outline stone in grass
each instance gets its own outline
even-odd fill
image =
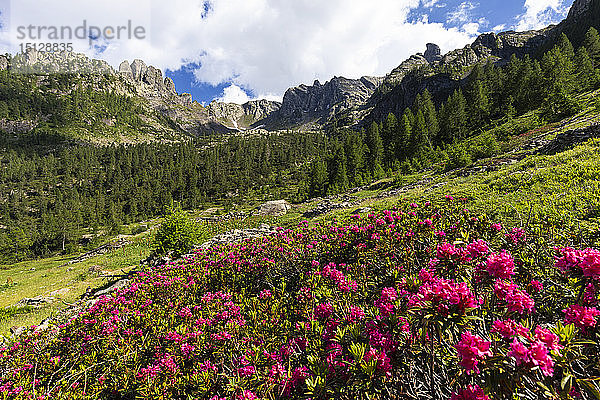
[[[291,205],[285,200],[276,200],[272,201],[269,201],[261,205],[256,215],[265,216],[280,216],[284,215],[291,209]]]
[[[44,306],[44,305],[52,303],[55,299],[54,297],[49,297],[40,295],[32,298],[25,298],[21,300],[16,304],[19,306],[29,306],[37,308]]]

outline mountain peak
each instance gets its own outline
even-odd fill
[[[584,13],[589,9],[591,4],[594,0],[575,0],[569,11],[568,16],[567,18],[570,19],[575,17]]]

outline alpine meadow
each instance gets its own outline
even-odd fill
[[[46,400],[139,399],[216,400],[337,399],[398,400],[600,400],[600,0],[553,1],[538,13],[538,26],[482,33],[486,18],[478,19],[476,32],[447,27],[446,35],[471,40],[465,47],[447,51],[414,35],[424,53],[413,54],[384,75],[375,76],[365,60],[365,77],[337,77],[289,88],[280,96],[266,96],[242,83],[243,71],[260,71],[261,65],[238,67],[220,98],[206,71],[227,75],[227,47],[209,47],[210,34],[197,60],[174,70],[170,63],[155,68],[138,58],[115,65],[111,26],[85,36],[83,52],[32,43],[0,56],[0,399]],[[201,18],[189,26],[170,25],[181,39],[228,7],[226,0],[192,1]],[[298,58],[273,69],[299,75],[308,64],[319,77],[330,58],[311,59],[308,47],[285,55]],[[273,19],[315,8],[309,0],[261,5]],[[139,48],[140,57],[161,42],[168,57],[179,58],[173,43],[157,34],[159,17],[153,12],[154,37]],[[448,21],[458,21],[484,7],[499,13],[500,4],[455,2],[462,14],[447,12]],[[260,52],[259,33],[271,26],[233,25],[230,30],[247,33],[247,52]],[[428,9],[432,18],[455,5],[413,0],[408,10]],[[442,29],[427,16],[403,22],[412,29]],[[290,21],[289,31],[271,40],[273,53],[297,31]],[[328,5],[321,5],[324,14],[309,17],[325,27]],[[342,41],[360,41],[338,26]],[[8,11],[1,7],[0,28],[6,28]],[[378,7],[346,1],[344,8]],[[537,1],[526,0],[524,18]],[[235,60],[251,60],[244,50]],[[0,48],[9,33],[0,31]],[[211,50],[219,61],[209,66]],[[192,94],[177,90],[188,83]],[[242,93],[232,100],[233,87]]]

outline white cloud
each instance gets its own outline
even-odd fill
[[[382,0],[375,2],[336,0],[212,0],[207,8],[203,0],[128,0],[128,8],[143,7],[151,1],[151,40],[139,41],[128,40],[110,43],[99,56],[115,67],[123,60],[139,58],[156,67],[174,71],[191,63],[199,64],[194,74],[198,81],[214,85],[229,83],[239,88],[247,89],[261,98],[272,96],[280,98],[288,87],[318,79],[323,82],[336,75],[354,78],[364,75],[385,75],[412,54],[424,51],[426,42],[438,43],[444,52],[460,47],[473,40],[473,26],[459,27],[473,21],[463,21],[460,26],[449,28],[440,23],[430,23],[425,20],[408,22],[408,14],[422,4],[422,0]],[[72,0],[26,0],[45,3],[33,8],[43,9],[49,24],[56,23],[65,9],[54,5],[58,3],[73,4]],[[103,7],[110,18],[109,7]],[[434,5],[440,5],[432,0],[426,0]]]
[[[240,87],[232,83],[230,86],[224,88],[222,96],[216,99],[217,101],[225,103],[232,103],[243,104],[251,100],[247,93]]]
[[[506,28],[506,24],[499,24],[501,25],[497,25],[492,28],[492,31],[497,32],[501,32],[505,30]]]
[[[568,6],[564,5],[564,0],[526,0],[524,4],[525,13],[518,17],[517,23],[515,27],[516,30],[521,31],[541,28],[553,23],[555,23],[565,17],[568,11]]]
[[[463,25],[462,26],[462,30],[468,34],[471,35],[477,35],[479,32],[480,24],[475,22],[470,22],[472,23],[467,23]]]
[[[466,23],[470,22],[473,18],[472,17],[472,11],[476,9],[479,4],[468,1],[460,3],[458,7],[454,10],[448,13],[447,22],[451,24]]]

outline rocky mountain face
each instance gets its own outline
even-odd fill
[[[232,129],[242,130],[259,127],[264,124],[267,118],[280,109],[281,103],[269,100],[253,100],[241,105],[233,103],[223,103],[212,101],[207,108],[209,116],[219,122]]]
[[[507,63],[511,56],[539,55],[564,31],[578,47],[588,27],[600,25],[600,0],[576,0],[565,20],[558,25],[539,30],[482,34],[471,44],[444,54],[436,44],[428,43],[424,52],[412,55],[384,77],[363,77],[359,79],[336,77],[322,84],[317,80],[311,85],[301,85],[286,90],[282,103],[264,100],[251,101],[243,105],[214,102],[205,107],[193,101],[190,94],[178,94],[172,79],[163,77],[162,71],[139,60],[123,62],[115,72],[105,61],[91,60],[82,54],[72,53],[42,53],[31,50],[11,58],[0,56],[0,69],[48,74],[64,71],[80,74],[106,74],[116,76],[116,91],[145,99],[150,108],[169,118],[183,131],[194,134],[241,131],[255,128],[276,129],[309,129],[336,126],[353,126],[383,119],[390,112],[398,114],[413,103],[416,95],[427,89],[438,104],[461,85],[473,65],[491,61],[500,64]]]
[[[570,10],[569,11],[567,19],[572,19],[577,17],[588,11],[591,7],[593,2],[593,0],[575,0]]]
[[[329,119],[338,113],[342,113],[359,105],[366,103],[382,82],[382,78],[365,76],[359,79],[349,79],[342,77],[335,77],[322,85],[317,79],[312,86],[302,85],[288,89],[285,94],[280,109],[276,112],[270,115],[266,125],[271,128],[303,127],[308,128],[317,125],[325,124]]]
[[[49,74],[65,74],[73,76],[84,77],[86,82],[97,90],[114,91],[118,93],[142,98],[150,111],[157,111],[170,119],[183,131],[195,135],[217,132],[224,133],[250,128],[279,109],[281,103],[264,100],[252,101],[242,105],[212,102],[207,108],[194,101],[189,93],[178,94],[172,79],[163,75],[162,71],[137,59],[132,62],[123,61],[116,71],[106,61],[90,59],[84,54],[69,52],[40,52],[30,48],[27,52],[11,56],[0,56],[0,70],[9,69],[12,73],[35,74],[42,76],[39,80],[43,84],[43,76]],[[102,76],[113,77],[109,86],[98,87],[92,84]]]
[[[547,39],[551,29],[548,28],[536,31],[518,32],[488,33],[478,36],[474,42],[461,49],[457,49],[441,55],[438,45],[428,44],[424,54],[419,53],[410,57],[385,77],[381,90],[377,91],[370,100],[371,109],[365,121],[381,120],[390,113],[400,114],[407,107],[411,107],[417,95],[427,89],[438,104],[447,98],[453,91],[459,87],[470,67],[477,64],[482,64],[490,61],[500,64],[504,64],[508,62],[513,54],[520,58],[528,54],[532,55]],[[459,71],[452,74],[446,71]]]

